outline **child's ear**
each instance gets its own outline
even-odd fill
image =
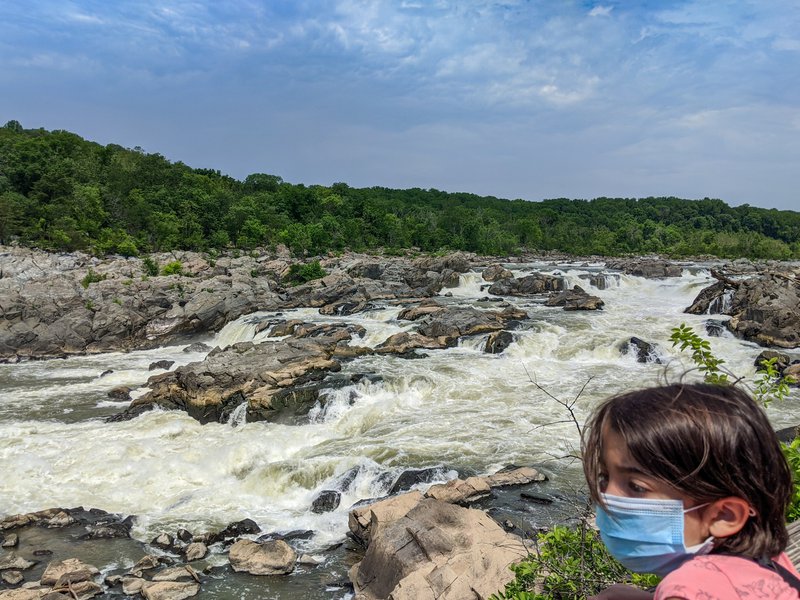
[[[751,517],[752,510],[748,502],[741,498],[735,497],[726,497],[712,503],[705,512],[703,516],[703,520],[707,525],[710,535],[716,538],[721,538],[728,537],[737,533],[742,529],[747,521]]]

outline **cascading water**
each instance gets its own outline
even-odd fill
[[[425,351],[426,358],[415,360],[373,354],[343,363],[342,376],[367,375],[351,385],[328,391],[300,425],[246,421],[246,404],[236,407],[227,423],[202,425],[180,411],[153,411],[127,422],[104,423],[100,418],[121,411],[127,402],[110,400],[106,394],[114,386],[142,387],[150,376],[149,365],[158,360],[176,360],[174,367],[204,358],[205,352],[186,354],[182,346],[135,352],[0,366],[0,516],[58,506],[91,506],[138,517],[132,535],[146,541],[158,532],[185,527],[195,532],[214,531],[233,521],[251,517],[266,531],[314,530],[313,549],[344,539],[349,507],[358,500],[385,495],[394,479],[406,468],[442,467],[442,477],[489,472],[509,464],[535,464],[550,474],[555,489],[580,485],[578,466],[563,467],[554,457],[573,453],[578,443],[574,424],[566,422],[563,407],[543,393],[531,380],[558,398],[571,399],[584,389],[574,408],[581,421],[601,398],[628,388],[655,384],[666,377],[677,378],[691,365],[669,342],[670,329],[685,321],[703,336],[704,317],[681,312],[712,279],[703,271],[685,271],[682,277],[655,281],[616,273],[604,290],[592,285],[590,277],[600,274],[602,265],[513,265],[517,276],[539,269],[551,274],[558,270],[571,286],[576,283],[605,302],[604,311],[572,312],[544,306],[538,298],[505,298],[530,313],[503,354],[492,355],[482,352],[485,336],[466,339],[455,348]],[[249,315],[225,327],[214,339],[203,340],[210,346],[262,340],[269,330],[258,325],[270,320],[293,319],[314,322],[347,322],[364,326],[366,334],[352,344],[373,347],[394,333],[412,330],[417,324],[396,319],[400,308],[391,306],[351,316],[323,317],[315,308]],[[750,378],[754,372],[753,361],[760,349],[729,335],[711,340],[713,350],[733,372]],[[466,273],[444,302],[497,310],[497,304],[481,301],[487,294],[479,273]],[[635,354],[619,352],[633,335],[656,345],[668,366],[636,362]],[[796,391],[790,400],[770,405],[769,415],[778,428],[800,422]],[[309,510],[314,497],[327,488],[341,491],[340,508],[318,515]]]

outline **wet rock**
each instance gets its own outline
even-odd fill
[[[177,530],[176,534],[176,538],[182,542],[187,544],[193,541],[194,537],[192,533],[186,529],[182,528]]]
[[[763,350],[754,361],[754,365],[758,368],[763,368],[763,362],[773,359],[776,359],[775,366],[778,371],[782,371],[790,365],[792,359],[787,354],[772,350]]]
[[[415,469],[410,469],[403,471],[399,477],[395,480],[388,493],[392,495],[411,489],[415,485],[427,483],[443,477],[444,471],[442,467],[433,467],[435,468]]]
[[[428,300],[424,300],[418,305],[404,309],[399,313],[397,318],[400,320],[406,320],[415,321],[425,316],[435,314],[444,311],[446,307],[429,298]]]
[[[232,568],[238,572],[245,572],[255,575],[281,575],[291,573],[295,567],[297,555],[287,543],[281,540],[269,541],[259,544],[250,540],[240,540],[231,546],[229,557]]]
[[[107,396],[113,400],[124,401],[130,401],[131,399],[130,394],[131,388],[127,386],[117,386],[108,391]]]
[[[651,363],[662,364],[660,357],[660,352],[657,345],[645,341],[637,337],[633,337],[617,346],[622,355],[626,355],[630,352],[634,352],[636,355],[637,362],[644,363]]]
[[[102,378],[115,372],[113,371],[115,370],[109,369],[102,372],[99,377]]]
[[[789,381],[795,385],[800,384],[800,363],[795,362],[784,369],[782,373],[782,376],[793,381]]]
[[[0,571],[11,570],[26,570],[38,563],[26,559],[22,557],[11,554],[6,554],[4,555],[0,555]]]
[[[722,281],[718,281],[700,291],[695,298],[691,305],[683,311],[689,314],[720,314],[724,305],[723,296],[731,289]]]
[[[725,321],[714,319],[710,319],[705,322],[705,326],[706,332],[709,336],[714,337],[719,337],[723,336],[727,329]]]
[[[161,360],[150,363],[148,370],[153,371],[151,370],[161,369],[168,370],[176,362],[173,360]]]
[[[42,592],[38,589],[27,589],[22,588],[18,589],[0,591],[0,600],[40,600],[43,596]]]
[[[503,279],[495,282],[488,289],[488,293],[495,295],[512,296],[520,296],[533,295],[556,291],[561,291],[565,289],[565,280],[561,277],[538,273],[534,274],[514,279]]]
[[[56,584],[51,593],[54,594],[59,593],[72,600],[87,600],[103,593],[103,588],[98,584],[92,581],[84,581],[65,583],[61,585]]]
[[[199,542],[193,542],[188,544],[184,550],[186,562],[191,562],[202,559],[207,555],[208,551],[206,544]]]
[[[314,530],[293,530],[291,531],[282,533],[274,532],[266,534],[258,538],[258,542],[277,540],[289,541],[294,540],[306,540],[311,539],[314,535]]]
[[[507,533],[484,512],[461,507],[429,498],[420,500],[410,511],[396,519],[384,521],[375,529],[363,560],[351,569],[350,574],[357,598],[392,598],[396,600],[407,600],[423,598],[439,598],[443,600],[454,600],[466,598],[487,598],[515,577],[508,567],[526,556],[527,550],[519,538]]]
[[[19,541],[17,534],[11,534],[5,535],[5,539],[1,538],[2,540],[0,547],[5,548],[12,548],[16,547]]]
[[[783,348],[795,348],[800,346],[800,282],[800,270],[793,272],[766,273],[740,282],[731,299],[729,328],[736,334],[764,346],[775,346]]]
[[[513,272],[499,264],[495,264],[487,267],[482,271],[482,279],[488,282],[495,282],[501,280],[514,278]]]
[[[0,573],[0,578],[4,582],[9,585],[16,585],[24,581],[24,576],[20,571],[16,570],[5,570]]]
[[[170,552],[176,552],[175,540],[173,536],[169,534],[165,533],[161,533],[152,540],[151,539],[150,545],[157,548]]]
[[[302,565],[315,566],[323,564],[325,559],[322,556],[306,554],[302,554],[297,558],[297,563]]]
[[[323,513],[333,511],[339,506],[341,498],[341,492],[334,490],[323,490],[312,502],[311,510],[315,513]]]
[[[78,537],[82,540],[101,539],[130,538],[130,532],[134,521],[133,517],[128,517],[121,521],[114,520],[113,517],[108,519],[101,519],[94,523],[91,523],[86,526],[87,532]]]
[[[444,349],[453,345],[453,341],[445,337],[437,338],[433,338],[415,333],[404,332],[400,332],[389,337],[375,348],[375,354],[388,354],[405,355],[417,349]]]
[[[494,354],[500,354],[514,341],[514,337],[512,333],[507,331],[498,331],[490,334],[485,345],[484,350],[485,353]]]
[[[533,494],[529,492],[523,492],[519,494],[522,499],[535,504],[545,505],[549,505],[553,503],[553,499],[549,497],[537,494]]]
[[[145,582],[142,586],[141,593],[145,600],[182,600],[196,595],[200,592],[200,587],[197,583],[171,582]]]
[[[250,535],[260,533],[261,529],[253,520],[248,518],[230,524],[223,530],[215,534],[210,535],[207,543],[212,544],[221,541],[238,538],[244,535]]]
[[[210,345],[200,342],[196,342],[186,346],[182,352],[189,353],[210,352],[212,349]]]
[[[320,383],[328,373],[341,370],[340,362],[332,358],[338,342],[350,337],[348,326],[344,325],[335,329],[337,335],[319,336],[314,335],[320,328],[310,328],[304,332],[314,337],[292,338],[259,343],[244,342],[210,352],[205,359],[150,378],[148,382],[151,391],[131,403],[128,411],[134,411],[143,406],[182,410],[202,423],[224,421],[242,402],[247,402],[247,422],[272,419],[282,410],[307,411],[317,399]]]
[[[604,305],[604,301],[598,297],[589,294],[579,286],[575,285],[572,290],[568,290],[556,293],[551,293],[545,303],[546,306],[554,307],[559,306],[564,308],[564,310],[600,310]]]
[[[99,574],[99,570],[93,566],[74,558],[70,558],[63,561],[53,562],[49,563],[41,577],[41,584],[47,586],[54,586],[63,576],[68,580],[81,581],[86,581]]]
[[[470,307],[448,307],[446,310],[424,317],[417,327],[417,332],[428,338],[444,338],[452,344],[461,337],[497,331],[504,329],[508,321],[518,319],[520,314],[528,315],[524,312],[514,311],[483,311]]]

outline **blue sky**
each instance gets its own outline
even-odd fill
[[[218,0],[2,0],[0,12],[0,122],[17,119],[26,127],[70,130],[94,141],[140,147],[196,167],[216,168],[239,179],[254,171],[276,174],[293,183],[432,188],[524,199],[667,195],[691,198],[718,197],[729,203],[800,210],[800,5],[797,0],[601,2],[498,0]]]

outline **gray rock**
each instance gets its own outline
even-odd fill
[[[562,307],[566,310],[600,310],[604,305],[604,301],[598,297],[590,295],[579,286],[575,285],[572,290],[568,290],[556,293],[551,293],[544,305],[553,307],[558,306]]]
[[[611,259],[606,262],[607,268],[617,269],[631,275],[648,278],[662,278],[681,277],[683,270],[682,266],[660,259],[637,258],[633,259]]]
[[[150,371],[158,369],[163,369],[167,370],[176,362],[173,360],[160,360],[151,363],[148,368]]]
[[[188,544],[184,550],[186,562],[192,562],[204,558],[208,552],[207,546],[201,542],[193,542]]]
[[[322,490],[312,502],[311,510],[315,513],[319,513],[330,512],[334,510],[339,506],[341,498],[341,492],[334,490]]]
[[[651,363],[662,364],[659,354],[658,347],[637,337],[631,337],[630,339],[621,343],[618,348],[621,354],[625,355],[632,351],[636,353],[637,362],[644,363]]]
[[[12,533],[5,536],[0,545],[3,548],[13,548],[17,546],[19,541],[18,535]]]

